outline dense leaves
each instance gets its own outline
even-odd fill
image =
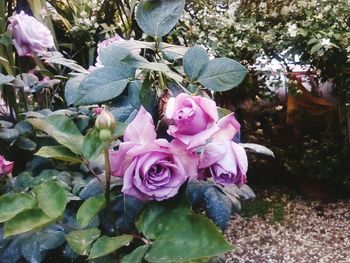
[[[140,215],[137,221],[137,227],[146,237],[154,241],[145,255],[145,259],[150,262],[173,262],[197,260],[198,259],[223,253],[231,248],[230,246],[211,221],[200,215],[192,214],[189,206],[185,200],[173,200],[169,202],[159,203],[153,203],[147,206]],[[189,251],[188,247],[192,247]]]

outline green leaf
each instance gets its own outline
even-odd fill
[[[78,65],[76,61],[62,57],[61,53],[57,52],[52,52],[53,56],[51,57],[45,57],[45,61],[48,63],[51,63],[61,65],[69,68],[73,70],[74,71],[84,74],[88,74],[89,73],[86,69],[79,65]],[[49,53],[48,53],[48,54],[52,55]]]
[[[239,85],[244,79],[247,73],[247,69],[239,63],[234,60],[227,58],[215,58],[217,59],[210,60],[200,71],[198,78],[199,83],[208,88],[214,91],[224,91],[229,90]]]
[[[69,150],[69,149],[64,146],[44,146],[39,149],[39,151],[34,155],[36,155],[47,158],[51,158],[68,162],[73,163],[80,163],[83,161],[79,158],[80,157]]]
[[[53,181],[49,181],[35,187],[33,191],[38,202],[40,208],[50,217],[55,219],[61,216],[65,209],[67,202],[68,198],[67,197],[67,193],[64,188],[63,188]]]
[[[4,128],[0,128],[0,139],[4,139],[3,140],[11,142],[12,141],[18,138],[19,134],[18,130],[14,128],[10,129]]]
[[[177,54],[178,57],[183,57],[188,50],[188,47],[177,45],[170,44],[163,42],[162,41],[159,45],[159,50],[163,52],[164,53],[171,52],[169,53]]]
[[[127,128],[128,124],[129,123],[119,122],[117,120],[117,124],[116,127],[113,132],[112,135],[114,139],[115,137],[115,139],[119,137],[123,136],[124,133],[126,128]]]
[[[89,259],[92,259],[100,257],[107,255],[124,246],[129,244],[132,240],[134,236],[128,235],[120,235],[122,236],[113,237],[103,236],[98,239],[93,245],[90,252]]]
[[[21,149],[29,151],[33,151],[35,150],[37,145],[31,140],[27,138],[23,137],[20,136],[16,141],[16,145]]]
[[[77,212],[76,218],[77,218],[78,225],[82,228],[88,226],[91,222],[105,206],[105,199],[104,195],[100,195],[100,196],[93,197],[88,199],[82,204]]]
[[[74,102],[77,98],[77,92],[78,88],[83,80],[87,75],[78,73],[73,74],[75,75],[71,74],[72,75],[68,81],[66,82],[65,89],[65,99],[67,103],[68,106],[74,104]]]
[[[316,43],[318,44],[313,45],[310,51],[311,56],[312,55],[318,51],[323,47],[321,43]]]
[[[0,73],[0,86],[4,84],[10,83],[11,81],[15,80],[15,77],[11,75],[5,75]]]
[[[118,68],[108,66],[108,67],[99,68],[90,73],[82,82],[79,87],[77,91],[76,98],[74,104],[78,105],[87,104],[94,104],[103,102],[108,101],[118,96],[123,92],[129,81],[129,79],[135,76],[131,76],[129,71],[122,67]]]
[[[124,40],[126,41],[121,41],[117,43],[114,43],[115,46],[127,49],[130,51],[134,51],[140,49],[148,49],[155,50],[156,44],[155,42],[150,42],[135,40]]]
[[[273,151],[268,148],[264,146],[259,144],[249,143],[241,143],[241,145],[245,148],[255,151],[256,153],[263,154],[269,156],[275,157]]]
[[[69,245],[74,251],[80,255],[88,255],[91,247],[91,244],[100,236],[101,232],[99,229],[95,228],[91,228],[91,229],[82,230],[69,232],[66,236],[66,239]]]
[[[148,75],[144,80],[141,87],[139,94],[140,101],[142,105],[146,110],[148,112],[153,116],[154,116],[156,107],[156,93],[152,88],[152,83]]]
[[[44,227],[51,223],[53,219],[46,215],[41,209],[35,208],[34,209],[30,209],[22,212],[18,214],[13,218],[5,223],[4,232],[4,236],[7,237],[15,235],[24,233],[30,231],[39,229]]]
[[[142,0],[137,7],[135,16],[138,24],[145,33],[154,37],[161,37],[165,35],[170,32],[180,18],[184,9],[185,4],[185,0],[175,0],[177,1],[161,0],[156,1],[148,0]]]
[[[99,130],[95,127],[93,127],[93,128],[89,130],[84,139],[82,149],[84,157],[85,157],[90,160],[91,159],[97,158],[101,153],[103,148],[103,142],[100,140],[99,135]]]
[[[17,193],[13,194],[9,194],[1,196],[0,197],[0,223],[8,220],[12,218],[16,215],[25,210],[35,207],[37,203],[34,197],[31,195],[24,193]]]
[[[79,130],[72,120],[68,117],[64,115],[52,115],[45,118],[34,118],[28,119],[28,122],[38,129],[46,133],[50,136],[54,138],[57,142],[65,146],[70,149],[73,153],[77,154],[81,154],[81,150],[84,136],[83,138]]]
[[[166,64],[162,63],[153,62],[149,62],[145,60],[140,56],[133,56],[131,55],[126,57],[123,61],[132,67],[136,68],[145,69],[161,72],[168,76],[170,78],[180,82],[183,80],[182,76],[172,71]]]
[[[139,81],[132,81],[128,86],[127,91],[127,95],[124,95],[117,98],[113,103],[109,109],[113,115],[115,119],[121,122],[123,122],[130,123],[136,115],[139,110],[140,106],[141,108],[141,103],[139,97],[139,93],[141,86],[141,82]],[[117,128],[118,130],[118,125]]]
[[[135,223],[137,229],[145,235],[149,239],[155,239],[159,237],[159,236],[172,230],[174,225],[176,225],[176,222],[182,221],[191,211],[191,207],[188,203],[179,205],[175,202],[164,202],[162,206],[155,203],[149,204],[141,213],[138,217]],[[168,222],[165,224],[162,222]]]
[[[150,249],[146,254],[145,259],[150,262],[155,262],[159,263],[164,262],[176,262],[191,261],[207,257],[223,254],[231,249],[230,245],[212,222],[203,216],[194,214],[186,217],[186,219],[173,226],[174,228],[168,233],[158,238],[152,245]]]
[[[207,53],[202,47],[198,46],[194,46],[189,49],[185,54],[183,60],[183,65],[185,73],[189,79],[190,81],[194,81],[198,78],[200,70],[201,70],[203,66],[207,64],[209,61],[209,57]]]
[[[210,220],[200,215],[191,214],[191,210],[187,201],[174,199],[170,201],[159,203],[150,203],[142,212],[139,216],[136,222],[137,227],[148,239],[155,240],[145,255],[145,259],[150,262],[184,262],[191,261],[224,253],[228,251],[231,247],[217,228]]]
[[[142,263],[142,260],[145,254],[149,248],[149,245],[144,245],[139,247],[138,247],[129,254],[125,256],[121,259],[121,263]]]
[[[131,71],[131,68],[129,68],[124,64],[120,61],[129,55],[130,54],[129,50],[126,49],[116,45],[111,45],[101,49],[101,50],[99,54],[99,58],[104,66],[115,67],[117,68],[122,67],[126,70],[124,71],[130,71],[130,72],[131,77],[134,73],[134,71]]]
[[[225,108],[219,107],[217,108],[218,112],[219,118],[222,118],[232,113],[231,111]]]

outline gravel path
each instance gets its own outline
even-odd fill
[[[271,205],[266,213],[262,213],[248,217],[242,216],[234,216],[231,221],[226,233],[227,237],[235,247],[233,251],[227,255],[226,262],[249,263],[324,263],[350,263],[350,200],[339,200],[331,202],[303,200],[301,197],[291,194],[286,194],[286,190],[272,190],[273,194],[264,191],[257,191],[257,204],[253,210],[258,210],[265,204]]]

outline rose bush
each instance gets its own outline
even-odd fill
[[[238,86],[246,76],[247,70],[240,63],[228,58],[211,58],[201,46],[186,47],[163,42],[183,13],[185,1],[157,1],[139,0],[133,15],[135,5],[125,6],[136,20],[129,24],[126,20],[120,21],[128,32],[122,35],[145,40],[122,40],[116,37],[101,42],[97,50],[89,49],[89,57],[82,66],[73,60],[77,51],[65,45],[58,45],[64,50],[49,52],[25,59],[38,66],[27,73],[16,66],[10,69],[3,59],[0,63],[10,75],[0,75],[0,79],[5,88],[28,99],[27,109],[19,103],[16,115],[21,120],[17,124],[0,120],[0,144],[6,146],[5,151],[20,150],[26,160],[18,164],[16,174],[1,179],[0,214],[0,232],[5,237],[0,239],[0,262],[11,263],[23,259],[34,262],[50,261],[51,249],[60,261],[102,260],[108,262],[184,262],[205,261],[214,256],[226,253],[232,248],[222,235],[232,215],[240,210],[240,199],[250,199],[255,195],[247,185],[237,188],[245,181],[246,165],[244,151],[230,141],[240,128],[232,115],[219,120],[219,112],[212,98],[213,93],[228,90]],[[75,9],[72,17],[87,17],[90,9],[84,10],[86,4],[79,0],[69,7]],[[108,12],[93,15],[109,24],[106,14],[113,14],[107,2],[100,7]],[[115,34],[115,29],[107,28],[102,24],[101,36],[88,38],[96,40]],[[34,13],[38,18],[43,10],[49,11],[62,4],[52,1],[49,10],[41,5]],[[65,9],[58,9],[54,19],[61,19],[66,29],[70,21],[63,19]],[[94,64],[95,52],[101,67],[91,71],[85,69]],[[0,35],[0,44],[11,42],[10,34]],[[34,105],[35,99],[41,95],[45,106]],[[204,170],[212,172],[211,179],[198,173]],[[9,62],[12,58],[18,59],[7,45]],[[55,84],[45,76],[56,76],[60,81]],[[224,153],[218,157],[221,145],[225,146]],[[220,109],[220,115],[228,114],[226,109]],[[210,163],[203,162],[209,152]],[[22,52],[34,55],[38,50]],[[133,24],[137,25],[137,31],[133,32]],[[14,29],[17,24],[13,22],[10,28]],[[87,51],[82,45],[80,53]],[[124,5],[122,0],[115,5]],[[8,156],[19,156],[11,152]]]
[[[20,13],[13,16],[9,18],[9,30],[12,32],[13,42],[19,56],[31,56],[35,53],[41,53],[46,52],[46,49],[54,47],[54,42],[53,37],[49,29],[38,21],[33,17],[28,15],[21,11]]]

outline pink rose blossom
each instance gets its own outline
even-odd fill
[[[246,152],[242,146],[232,141],[232,139],[239,130],[240,126],[232,113],[219,121],[218,124],[220,130],[213,135],[213,140],[209,143],[205,145],[200,155],[199,162],[199,169],[208,169],[211,175],[216,182],[221,185],[234,185],[241,186],[246,183],[246,174],[248,167],[248,162]]]
[[[13,168],[14,164],[14,162],[7,161],[4,157],[5,156],[0,155],[0,176],[3,176],[7,174],[12,173]]]
[[[170,125],[168,130],[168,134],[181,141],[186,144],[188,149],[192,149],[202,145],[216,132],[218,131],[218,127],[216,123],[218,119],[218,114],[215,102],[207,98],[199,96],[192,96],[182,93],[175,98],[170,98],[167,103],[166,112],[166,116],[170,121]]]
[[[151,115],[142,107],[134,120],[130,123],[125,132],[124,137],[124,142],[120,144],[118,151],[110,151],[111,167],[112,176],[124,176],[122,192],[135,197],[141,200],[155,200],[160,201],[175,196],[184,182],[189,178],[193,178],[197,177],[197,156],[192,153],[187,151],[184,146],[180,141],[174,140],[170,143],[164,139],[156,139],[155,129]]]
[[[42,24],[33,17],[28,15],[21,11],[21,13],[13,16],[9,18],[10,23],[9,26],[9,30],[12,32],[13,42],[19,56],[31,56],[35,53],[41,53],[45,52],[49,48],[54,47],[53,37],[49,29]]]

